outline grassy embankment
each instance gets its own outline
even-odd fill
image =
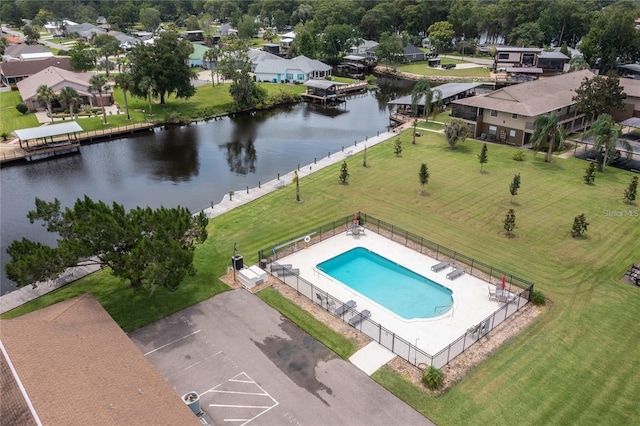
[[[432,68],[427,65],[426,62],[415,62],[400,65],[397,71],[414,74],[423,75],[429,77],[458,77],[462,80],[466,79],[481,78],[486,78],[490,77],[489,71],[486,67],[460,68],[445,69],[441,68]],[[468,62],[453,58],[448,57],[446,58],[441,58],[441,65],[450,64],[462,64]]]
[[[152,297],[141,290],[137,293],[102,272],[35,302],[39,307],[66,296],[91,290],[123,328],[128,331],[226,289],[216,278],[224,274],[232,251],[229,241],[236,241],[248,264],[257,261],[257,251],[278,241],[300,236],[306,230],[358,210],[372,214],[446,246],[530,280],[553,301],[553,307],[521,335],[510,342],[444,396],[435,399],[383,369],[373,377],[439,424],[569,424],[631,424],[640,417],[640,406],[636,403],[640,388],[636,370],[640,330],[637,325],[640,302],[637,289],[621,282],[620,277],[637,258],[640,247],[640,218],[636,216],[607,216],[604,211],[632,211],[639,208],[620,201],[632,174],[612,168],[597,175],[595,186],[584,185],[582,178],[587,163],[576,159],[557,159],[549,165],[529,154],[523,163],[510,159],[515,148],[490,145],[484,174],[480,174],[476,155],[482,145],[468,140],[455,151],[449,151],[441,135],[426,133],[412,146],[410,132],[403,133],[403,156],[395,158],[392,139],[367,151],[368,168],[363,168],[360,156],[347,158],[350,176],[348,185],[338,183],[339,163],[301,180],[302,203],[296,203],[294,186],[288,186],[210,221],[210,237],[196,252],[197,276],[187,278],[175,294],[158,289]],[[586,239],[574,239],[569,235],[574,216],[584,212],[590,224]],[[510,207],[516,209],[516,238],[508,239],[502,235],[502,220]],[[426,195],[420,195],[418,172],[421,162],[427,162],[431,174]],[[508,187],[515,173],[521,173],[522,185],[515,205],[510,205]],[[31,303],[11,315],[34,309]]]

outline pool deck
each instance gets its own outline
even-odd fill
[[[365,235],[349,235],[342,233],[306,248],[304,242],[300,243],[297,252],[278,260],[279,264],[291,264],[293,268],[299,269],[301,277],[343,302],[354,300],[357,304],[356,308],[359,312],[367,308],[371,313],[371,319],[427,353],[431,355],[435,355],[459,337],[465,334],[470,327],[478,324],[492,314],[502,305],[499,301],[489,300],[489,283],[466,273],[452,281],[446,278],[447,273],[451,271],[451,266],[436,273],[429,268],[441,262],[368,230]],[[407,320],[402,318],[364,296],[317,270],[315,265],[355,247],[364,247],[395,262],[452,290],[453,294],[453,309],[437,318]]]

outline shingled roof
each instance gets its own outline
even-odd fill
[[[54,425],[88,424],[95,425],[201,425],[198,419],[173,389],[155,369],[92,295],[86,294],[10,320],[0,320],[1,341],[37,415],[43,424]]]
[[[2,75],[8,78],[21,77],[28,77],[52,66],[65,70],[70,71],[72,70],[68,57],[53,57],[39,60],[19,61],[13,61],[0,63],[0,71]]]
[[[77,73],[54,67],[50,67],[16,83],[23,101],[26,101],[36,97],[38,88],[42,85],[46,85],[52,89],[54,93],[57,93],[65,87],[73,87],[80,95],[89,96],[94,96],[89,90],[90,85],[89,80],[96,73],[92,72]]]
[[[484,95],[476,96],[453,101],[452,103],[494,110],[532,117],[551,112],[575,103],[572,99],[576,90],[586,78],[593,78],[594,74],[588,70],[583,70],[540,79],[530,82],[509,86]]]

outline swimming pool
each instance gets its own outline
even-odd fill
[[[392,261],[376,253],[362,247],[357,247],[316,265],[319,270],[368,298],[399,316],[405,319],[412,319],[431,318],[442,315],[450,310],[453,304],[452,291],[447,288]]]

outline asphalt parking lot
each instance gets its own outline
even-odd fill
[[[201,408],[216,425],[390,425],[430,425],[430,421],[381,387],[355,366],[340,358],[249,292],[240,289],[224,293],[133,332],[129,336],[156,368],[175,389],[178,397],[195,390],[200,396]]]

